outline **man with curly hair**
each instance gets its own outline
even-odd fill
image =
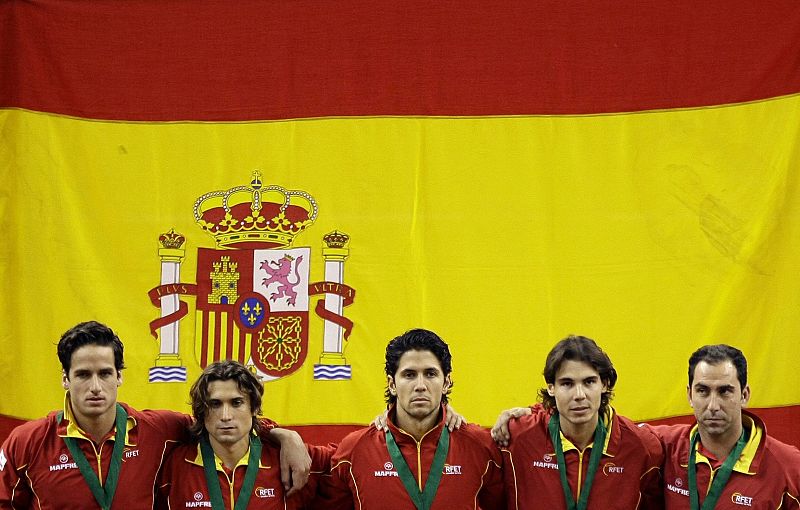
[[[486,430],[474,425],[464,425],[451,433],[446,425],[446,406],[453,383],[451,378],[452,360],[448,345],[435,333],[422,329],[413,329],[393,339],[386,348],[385,369],[387,384],[385,395],[390,407],[387,430],[371,427],[353,432],[342,440],[331,462],[331,474],[322,477],[317,507],[329,510],[358,509],[383,510],[412,510],[416,509],[445,510],[475,509],[478,503],[483,510],[504,509],[500,454]]]
[[[193,385],[190,392],[194,423],[189,429],[194,440],[177,448],[166,461],[159,478],[156,509],[182,508],[194,506],[206,506],[214,508],[233,508],[294,509],[307,508],[315,494],[318,476],[328,467],[331,451],[326,448],[307,446],[312,459],[311,478],[300,492],[287,499],[281,483],[279,459],[279,448],[267,442],[262,443],[259,437],[262,425],[259,419],[264,388],[258,378],[238,361],[227,360],[211,363]]]

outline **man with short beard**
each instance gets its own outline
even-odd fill
[[[385,370],[387,378],[386,398],[390,406],[387,431],[372,426],[352,433],[343,439],[331,463],[331,475],[322,477],[316,507],[328,510],[356,509],[383,510],[447,510],[476,509],[478,504],[483,510],[504,509],[500,454],[486,431],[474,425],[464,425],[451,433],[445,425],[445,408],[452,385],[451,372],[451,356],[448,346],[434,332],[416,328],[392,340],[386,348]]]

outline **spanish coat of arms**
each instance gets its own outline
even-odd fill
[[[324,281],[310,282],[311,248],[292,246],[296,237],[315,222],[319,208],[313,197],[304,191],[288,190],[276,185],[263,186],[260,173],[255,170],[250,184],[204,194],[194,203],[194,217],[200,227],[214,238],[217,248],[198,248],[196,283],[181,283],[180,277],[181,264],[185,255],[185,237],[171,230],[160,236],[161,284],[149,291],[151,302],[161,310],[161,316],[150,323],[151,332],[160,342],[160,352],[149,374],[150,382],[186,381],[186,368],[179,355],[180,322],[189,312],[189,305],[180,299],[181,295],[196,295],[194,350],[198,364],[203,367],[216,360],[235,359],[248,366],[264,381],[273,380],[296,372],[307,358],[311,301],[319,295],[313,311],[323,322],[323,351],[314,367],[314,378],[321,380],[350,379],[352,374],[344,356],[344,347],[354,324],[343,315],[343,309],[354,301],[355,290],[343,283],[344,264],[349,254],[349,236],[336,230],[323,236]]]

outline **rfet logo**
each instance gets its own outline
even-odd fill
[[[443,472],[443,474],[448,475],[461,475],[462,473],[462,466],[460,465],[453,465],[445,464]]]
[[[732,494],[731,499],[734,504],[743,506],[752,507],[753,505],[753,498],[751,497],[744,496],[737,492]]]
[[[276,496],[275,489],[273,488],[269,488],[257,487],[254,492],[255,496],[259,498],[272,498]]]
[[[617,466],[613,463],[610,462],[603,465],[602,472],[603,470],[604,475],[608,476],[614,474],[623,474],[624,470],[624,466]]]

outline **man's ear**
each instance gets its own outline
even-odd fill
[[[749,385],[746,385],[744,389],[742,391],[742,407],[746,407],[749,402],[750,396],[750,390]]]
[[[387,375],[387,382],[389,390],[391,395],[396,396],[397,394],[396,385],[394,379],[394,377],[390,375]]]
[[[69,380],[65,371],[63,369],[62,372],[62,386],[65,390],[69,390]]]
[[[554,397],[554,385],[552,384],[547,384],[547,391],[549,396]]]
[[[687,399],[689,403],[690,407],[692,407],[693,409],[692,398],[691,387],[687,385]]]
[[[450,390],[452,386],[452,380],[450,374],[448,374],[445,378],[444,384],[443,386],[442,393],[446,395]]]
[[[118,387],[122,385],[123,379],[122,372],[119,370],[117,370],[117,385]]]

